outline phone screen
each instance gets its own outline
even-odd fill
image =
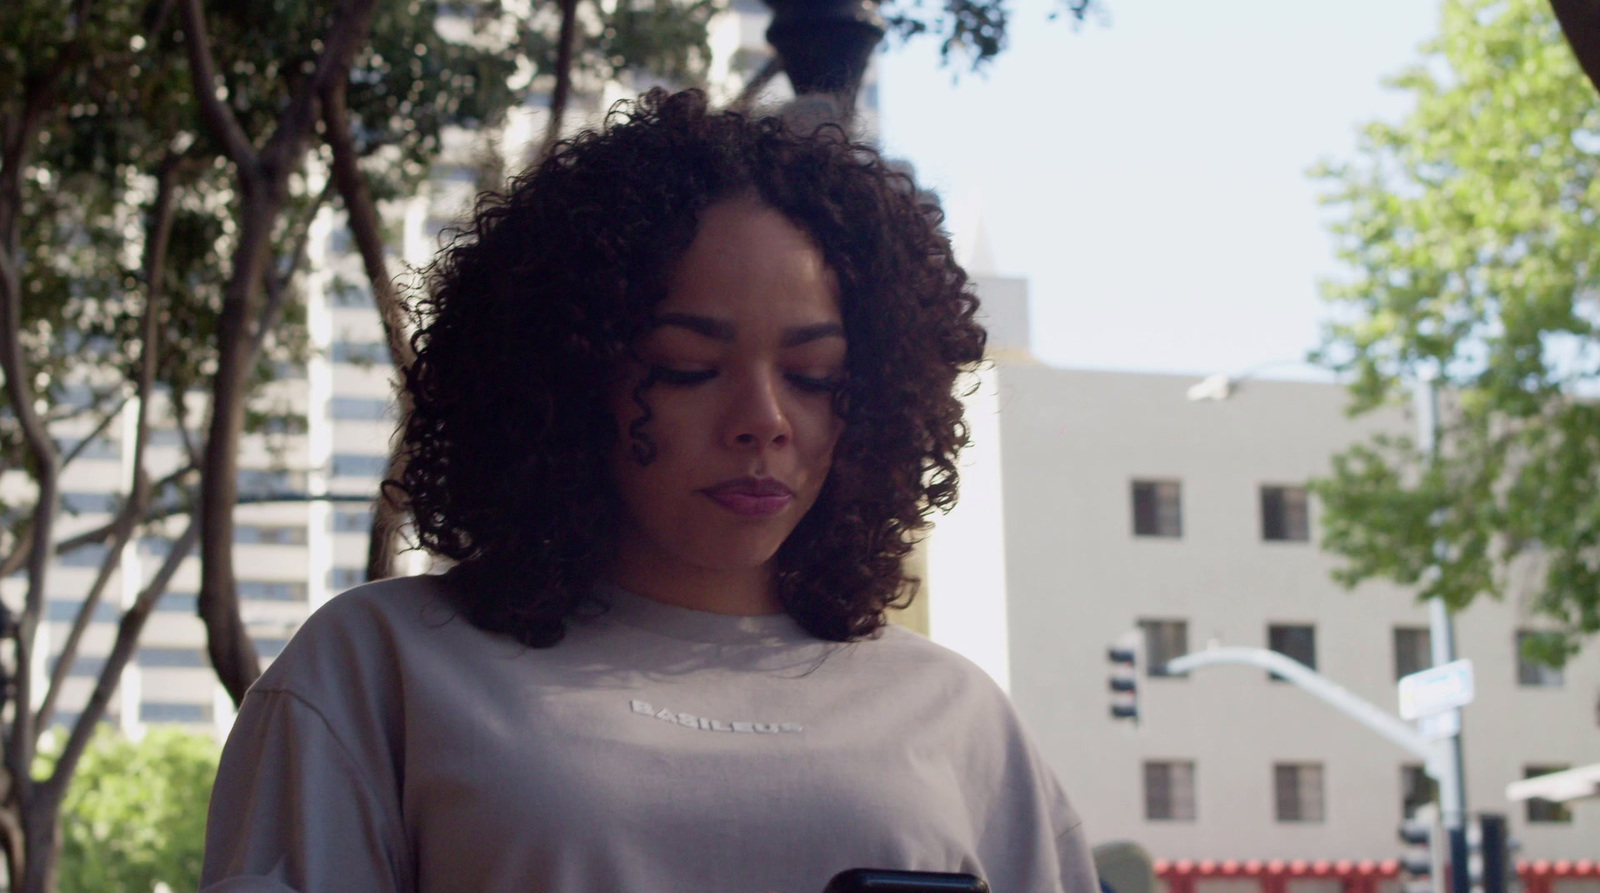
[[[840,873],[832,878],[822,893],[989,893],[989,887],[983,880],[971,874],[870,869],[852,869]]]

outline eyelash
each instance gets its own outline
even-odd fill
[[[674,386],[691,386],[711,380],[718,374],[715,370],[678,370],[657,366],[651,369],[651,377],[658,383]],[[786,376],[787,380],[796,387],[804,391],[831,394],[843,389],[844,383],[843,378],[822,378],[792,374]]]

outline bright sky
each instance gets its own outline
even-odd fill
[[[1045,21],[1056,0],[1015,0],[1010,49],[983,75],[940,71],[932,40],[895,48],[879,59],[883,139],[890,154],[913,161],[923,182],[945,195],[954,230],[970,229],[976,212],[987,230],[997,271],[1031,280],[1034,354],[1054,366],[1207,374],[1262,368],[1263,377],[1320,377],[1316,370],[1291,363],[1317,344],[1319,322],[1326,314],[1315,281],[1338,270],[1307,169],[1321,158],[1353,158],[1357,126],[1375,117],[1396,118],[1407,108],[1403,96],[1380,85],[1384,78],[1420,58],[1416,47],[1437,29],[1439,0],[1097,0],[1107,16],[1075,28],[1068,17]]]

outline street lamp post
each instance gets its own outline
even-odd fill
[[[797,96],[823,95],[835,99],[842,117],[849,118],[853,113],[856,96],[872,52],[887,32],[876,0],[764,0],[774,13],[765,36],[778,54]]]
[[[1464,766],[1458,708],[1452,708],[1455,731],[1444,743],[1444,770],[1439,779],[1440,815],[1449,843],[1451,887],[1454,891],[1470,891],[1469,854],[1466,827],[1466,808]],[[1419,382],[1416,398],[1420,449],[1430,464],[1437,461],[1439,422],[1437,387],[1432,375],[1424,375]],[[1428,601],[1432,658],[1435,666],[1443,666],[1457,659],[1453,619],[1443,597],[1435,596]],[[1436,543],[1435,553],[1441,549]],[[1437,574],[1436,565],[1431,569]]]

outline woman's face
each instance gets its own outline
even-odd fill
[[[667,295],[654,311],[655,327],[637,347],[642,364],[633,364],[612,395],[620,435],[613,471],[625,509],[620,546],[624,562],[660,573],[687,572],[687,576],[764,568],[815,501],[828,474],[834,447],[844,425],[833,409],[833,395],[846,376],[846,350],[835,277],[808,236],[779,213],[748,197],[716,203],[702,214],[696,236],[670,276]],[[655,452],[643,465],[634,454],[630,426],[645,413],[632,396],[647,374],[655,381],[641,396],[651,413],[643,429]]]

